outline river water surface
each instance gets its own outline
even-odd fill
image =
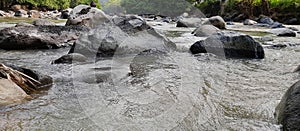
[[[225,59],[210,54],[192,55],[185,50],[197,39],[204,39],[194,37],[186,33],[192,29],[171,28],[162,26],[156,28],[164,33],[180,47],[179,51],[175,51],[159,59],[160,64],[156,65],[149,64],[146,68],[151,69],[147,76],[140,78],[143,82],[133,82],[135,78],[128,75],[129,65],[132,60],[132,56],[110,60],[105,60],[92,63],[65,65],[67,64],[50,65],[51,61],[67,53],[69,48],[53,50],[9,51],[0,50],[0,62],[20,66],[39,71],[54,78],[54,85],[35,99],[21,104],[0,107],[0,130],[7,130],[94,130],[273,130],[279,130],[280,126],[276,124],[274,117],[275,108],[286,90],[299,79],[299,74],[292,71],[299,65],[300,57],[300,47],[294,46],[278,49],[265,48],[265,59],[258,60]]]

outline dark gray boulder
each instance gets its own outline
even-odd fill
[[[68,19],[66,23],[66,26],[75,25],[81,25],[94,28],[95,27],[98,25],[108,22],[110,22],[110,20],[106,14],[102,11],[97,8],[88,6],[89,5],[78,5],[72,10]]]
[[[146,24],[146,22],[142,17],[135,15],[127,15],[123,16],[117,16],[112,18],[112,22],[117,26],[123,31],[129,34],[131,34],[141,31],[146,30],[151,28],[150,26]]]
[[[297,82],[289,88],[282,98],[279,104],[276,108],[275,116],[279,125],[280,123],[282,126],[283,131],[296,131],[300,130],[300,88],[300,81]]]
[[[129,30],[126,28],[120,27],[113,24],[105,24],[82,35],[76,42],[72,47],[69,53],[79,53],[93,59],[100,58],[111,57],[115,55],[120,55],[133,54],[141,52],[141,51],[154,48],[160,51],[168,51],[174,49],[176,49],[176,45],[165,37],[161,35],[152,28],[143,30],[133,33],[131,29],[130,29],[129,33],[125,32]]]
[[[19,27],[14,27],[6,28],[0,31],[0,49],[11,50],[37,49],[54,49],[63,47],[68,46],[73,41],[77,39],[82,32],[86,32],[90,29],[83,27],[79,27],[71,26],[67,27],[61,26],[33,26],[35,27],[27,26],[21,26]]]
[[[286,28],[275,28],[277,29],[273,29],[269,30],[269,32],[278,36],[282,36],[285,37],[283,36],[288,37],[296,37],[296,33],[290,29]]]
[[[199,18],[182,18],[178,20],[177,23],[176,27],[199,27],[197,26],[201,25],[202,20]]]
[[[202,25],[200,26],[193,31],[192,34],[194,34],[196,36],[203,37],[211,35],[220,31],[218,28],[212,25]]]
[[[212,35],[210,36],[206,39],[202,41],[199,41],[192,45],[190,48],[191,53],[195,54],[200,53],[212,53],[219,56],[227,58],[238,58],[259,59],[263,59],[264,57],[264,51],[262,46],[251,37],[248,35],[230,31],[223,31],[225,32],[220,32]]]
[[[273,19],[270,18],[266,16],[263,15],[262,14],[258,20],[259,23],[271,25],[274,23]]]
[[[224,20],[221,16],[212,16],[214,17],[210,17],[207,22],[204,22],[204,24],[210,24],[220,29],[226,29],[226,24]]]

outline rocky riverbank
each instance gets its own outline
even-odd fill
[[[145,130],[149,129],[166,130],[177,129],[206,130],[230,129],[237,130],[245,129],[256,130],[275,130],[279,128],[273,115],[275,108],[281,97],[290,85],[298,79],[297,74],[291,71],[297,67],[300,41],[299,26],[293,26],[276,23],[270,18],[266,17],[262,20],[252,21],[248,20],[242,23],[225,22],[222,17],[216,16],[207,18],[184,15],[176,19],[167,20],[158,16],[154,18],[133,15],[111,16],[107,15],[101,10],[84,5],[80,5],[72,11],[66,25],[58,26],[44,22],[37,22],[30,24],[20,24],[0,30],[0,47],[4,57],[0,57],[1,62],[25,66],[43,71],[54,79],[53,86],[46,95],[18,105],[14,107],[6,106],[1,107],[1,118],[11,114],[12,109],[19,113],[26,112],[23,116],[12,115],[13,119],[5,119],[0,125],[4,129],[17,129],[15,121],[19,120],[24,129],[42,128],[47,129],[57,129],[61,127],[68,129],[74,129],[78,127],[86,129],[96,129],[101,128],[105,130],[130,129]],[[286,117],[285,113],[279,113],[279,124],[283,124],[284,128],[289,127],[288,121],[294,117]],[[285,96],[278,112],[284,112],[292,98]],[[16,98],[24,99],[27,94],[19,95],[18,91],[14,91]],[[52,45],[60,45],[69,42],[68,46],[54,46],[63,48],[53,48]],[[297,103],[293,102],[291,106],[298,107]],[[85,111],[89,115],[73,112],[80,112]],[[45,119],[52,124],[43,124]],[[29,109],[25,111],[18,111],[25,107]],[[286,95],[294,94],[289,91]],[[296,83],[292,88],[298,87]],[[15,102],[10,100],[10,104]],[[89,122],[94,121],[94,125]]]

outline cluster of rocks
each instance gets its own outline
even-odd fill
[[[23,8],[23,6],[19,5],[13,5],[9,11],[4,11],[0,10],[0,17],[14,17],[29,18],[33,18],[50,19],[66,19],[68,18],[70,13],[72,10],[71,8],[60,11],[56,10],[48,11],[28,10],[27,8]]]

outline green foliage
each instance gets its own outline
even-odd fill
[[[183,13],[192,5],[185,0],[122,0],[121,2],[121,6],[125,9],[127,13],[138,14],[153,14],[169,16],[177,16]]]
[[[93,0],[17,0],[15,1],[21,4],[30,4],[37,7],[39,6],[42,7],[46,7],[54,9],[65,9],[70,7],[74,7],[80,4],[90,4]],[[12,4],[12,0],[1,0],[0,5],[1,3],[0,8],[2,8],[7,7]],[[97,8],[101,8],[101,6],[98,0],[94,0],[96,2]]]

